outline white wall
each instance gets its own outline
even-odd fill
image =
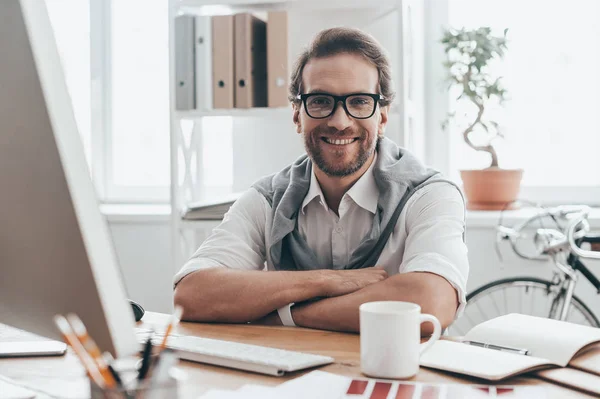
[[[172,308],[172,278],[173,274],[171,249],[170,228],[169,221],[165,221],[139,222],[125,221],[110,221],[109,224],[126,288],[129,298],[139,302],[147,310],[161,312],[170,312]]]
[[[168,219],[163,221],[139,222],[131,221],[109,221],[119,259],[121,263],[126,286],[130,297],[140,302],[148,311],[170,312],[172,304],[172,276],[177,267],[171,264],[171,250]],[[504,264],[499,261],[494,248],[495,233],[492,224],[483,228],[479,222],[468,228],[467,239],[471,269],[468,285],[469,292],[485,283],[501,277],[519,276],[535,276],[551,278],[552,270],[546,263],[528,262],[520,260],[505,247],[503,252]],[[588,282],[581,280],[576,289],[576,294],[590,306],[596,315],[600,317],[600,298]],[[600,277],[600,262],[590,263],[592,271]]]

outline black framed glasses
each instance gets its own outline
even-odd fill
[[[341,102],[344,109],[348,115],[356,119],[368,119],[373,115],[379,101],[383,100],[384,96],[379,94],[365,93],[354,93],[342,96],[338,96],[327,93],[311,93],[307,94],[299,94],[296,98],[302,101],[306,112],[308,116],[314,119],[323,119],[331,116],[335,112],[338,102]]]

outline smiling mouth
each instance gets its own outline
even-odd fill
[[[337,145],[341,146],[350,144],[358,140],[358,138],[342,139],[337,139],[322,137],[321,139],[328,144]]]

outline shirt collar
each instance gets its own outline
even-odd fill
[[[371,164],[367,170],[347,192],[346,194],[360,207],[374,214],[376,213],[379,194],[376,182],[375,181],[373,173],[374,166],[377,159],[377,154],[375,151],[375,156]]]
[[[373,170],[377,157],[377,153],[375,153],[375,157],[367,170],[346,193],[358,206],[374,214],[376,213],[379,193],[373,174]],[[305,197],[301,207],[302,213],[305,214],[305,209],[307,205],[317,198],[322,206],[327,210],[329,209],[323,194],[319,183],[314,173],[314,166],[311,172],[311,179],[309,189]]]
[[[307,205],[317,198],[318,198],[321,205],[327,210],[329,209],[323,194],[319,183],[314,173],[314,166],[311,171],[311,177],[309,189],[305,197],[301,207],[303,215],[305,213],[305,209]]]

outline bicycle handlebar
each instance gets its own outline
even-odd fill
[[[539,212],[512,228],[500,225],[497,227],[498,237],[500,239],[509,240],[513,250],[520,258],[531,260],[547,260],[548,256],[566,249],[570,249],[575,254],[581,257],[595,259],[600,259],[600,252],[584,250],[579,247],[575,241],[585,236],[589,229],[589,224],[587,218],[591,210],[590,207],[583,205],[565,205],[545,209]],[[523,253],[517,247],[517,239],[522,236],[522,230],[535,221],[546,217],[557,218],[571,220],[567,228],[562,231],[555,229],[537,229],[535,237],[536,244],[544,240],[544,246],[542,250],[542,255],[531,256]],[[577,230],[578,226],[582,226],[580,230]]]
[[[567,238],[572,252],[581,257],[585,258],[596,259],[600,259],[600,252],[596,251],[592,251],[581,249],[574,240],[584,237],[590,228],[589,223],[587,220],[587,213],[586,215],[579,217],[571,222],[567,230]],[[583,232],[583,234],[576,233],[576,230],[579,225],[582,225],[580,232]]]

